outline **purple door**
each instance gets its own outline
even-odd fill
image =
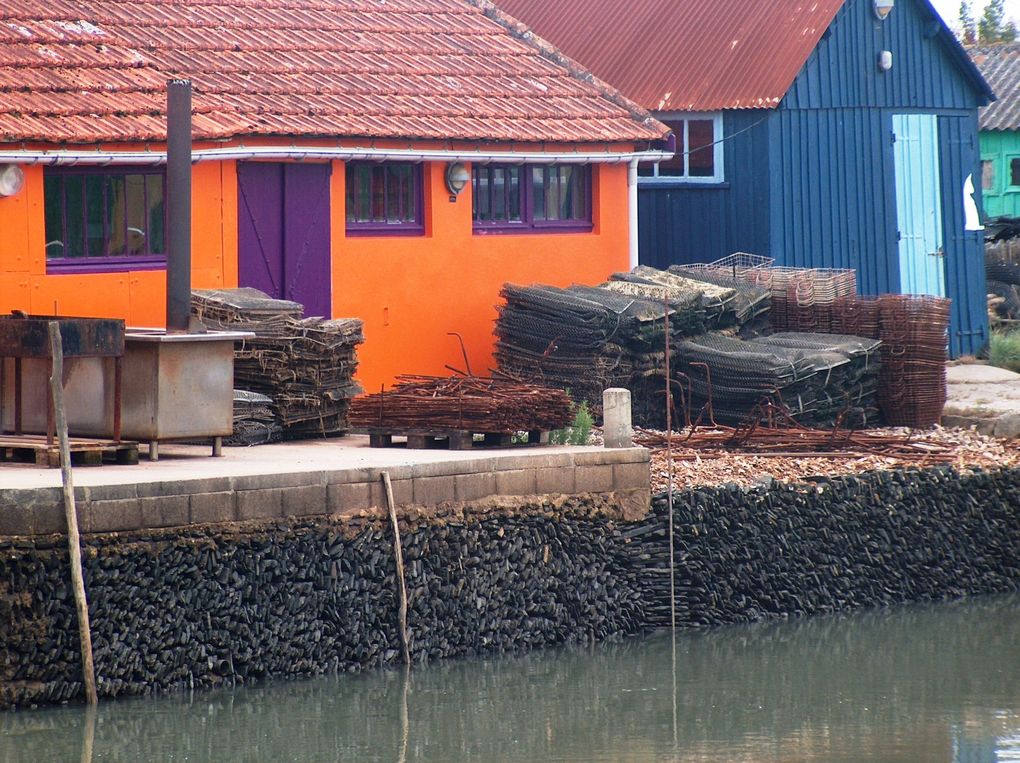
[[[262,290],[272,297],[293,300],[304,305],[306,315],[331,317],[331,301],[329,164],[242,162],[238,164],[238,210],[239,284]]]

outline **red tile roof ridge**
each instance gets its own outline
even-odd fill
[[[669,128],[657,122],[648,110],[628,98],[610,84],[598,78],[578,62],[564,54],[551,43],[536,34],[525,24],[501,10],[489,0],[464,0],[482,11],[485,16],[501,26],[517,39],[534,48],[546,59],[566,69],[575,79],[593,86],[605,97],[628,112],[632,117],[650,127],[658,126],[663,128],[660,133],[660,138],[664,138],[669,132]]]

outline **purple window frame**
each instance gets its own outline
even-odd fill
[[[423,187],[423,164],[410,162],[384,162],[358,161],[347,163],[345,169],[345,202],[348,215],[350,214],[352,202],[352,170],[364,167],[411,166],[411,171],[413,221],[399,220],[395,222],[346,220],[346,235],[352,237],[389,236],[419,236],[425,233]],[[384,181],[384,197],[389,193]],[[384,200],[384,209],[389,209],[389,202]]]
[[[477,164],[472,167],[473,232],[480,235],[495,234],[526,234],[558,232],[568,233],[581,232],[589,232],[593,231],[592,174],[591,165],[527,164],[518,165],[496,164]],[[582,184],[584,199],[584,218],[561,220],[536,220],[534,214],[534,172],[557,168],[561,166],[571,166],[585,169]],[[517,222],[502,221],[479,221],[474,219],[476,213],[478,196],[478,172],[489,169],[503,169],[515,166],[521,167],[520,190],[520,198],[521,220]],[[548,190],[549,182],[547,173],[543,180],[543,187]],[[492,194],[492,186],[488,192]]]
[[[47,273],[107,273],[140,270],[157,270],[166,268],[166,253],[154,253],[89,257],[87,253],[80,257],[52,258],[45,256]],[[148,176],[157,175],[162,178],[162,195],[164,200],[163,223],[164,247],[166,240],[167,223],[165,210],[166,188],[166,177],[165,166],[127,166],[112,167],[49,167],[44,169],[44,186],[46,177],[101,176],[99,177],[138,175]],[[67,203],[66,192],[60,203],[63,211],[63,241],[67,240]],[[82,228],[84,233],[87,227],[87,196],[83,194],[82,203]],[[124,227],[124,237],[127,241],[128,218],[125,214]],[[110,238],[104,218],[104,242]],[[148,190],[145,186],[143,192],[147,198]],[[106,189],[105,183],[102,189],[105,197]],[[146,236],[146,247],[151,238]],[[143,202],[143,208],[148,209],[147,203]]]

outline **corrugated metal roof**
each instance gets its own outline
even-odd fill
[[[996,45],[976,47],[969,49],[970,56],[999,99],[979,111],[980,128],[984,130],[1013,130],[1020,129],[1020,43],[1004,43]]]
[[[195,138],[213,139],[247,135],[342,136],[537,142],[626,142],[659,139],[668,131],[632,103],[510,24],[484,0],[0,0],[0,141],[78,142],[163,140],[165,133],[164,86],[171,75],[194,81]]]
[[[845,0],[603,0],[499,0],[499,7],[533,29],[538,34],[647,109],[708,111],[742,108],[772,108],[778,105]]]

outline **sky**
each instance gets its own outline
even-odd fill
[[[960,0],[932,0],[932,3],[943,18],[951,27],[956,27],[958,23]],[[1004,7],[1007,18],[1011,18],[1020,23],[1020,0],[1005,0]],[[979,18],[986,4],[985,0],[972,0],[970,4],[975,18]]]

